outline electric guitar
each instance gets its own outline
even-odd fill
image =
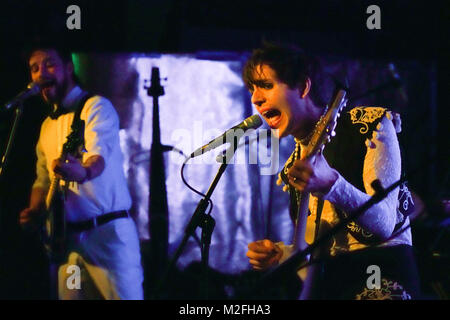
[[[335,134],[334,130],[337,123],[337,119],[340,115],[340,113],[345,106],[347,101],[346,96],[346,91],[340,89],[335,95],[331,105],[323,117],[319,121],[314,130],[311,138],[307,146],[303,147],[301,159],[309,159],[324,149],[326,143],[330,141]],[[304,250],[307,246],[305,239],[306,226],[307,222],[310,192],[301,192],[298,208],[298,213],[295,225],[293,244],[295,252]],[[308,274],[308,278],[304,281],[304,287],[302,291],[301,298],[307,296],[310,285],[307,280],[314,278]],[[311,268],[307,272],[315,272]]]
[[[60,263],[64,257],[65,251],[66,223],[64,209],[64,203],[69,185],[69,182],[64,182],[63,186],[60,185],[60,178],[54,176],[52,180],[47,194],[45,203],[46,211],[46,223],[44,235],[44,243],[50,257],[51,263]],[[84,120],[73,121],[71,133],[67,136],[66,141],[63,145],[60,160],[61,158],[64,162],[69,154],[70,154],[76,157],[80,153],[80,149],[84,147]]]

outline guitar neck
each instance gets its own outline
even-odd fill
[[[50,185],[49,190],[46,197],[46,209],[49,210],[54,196],[60,182],[60,178],[54,177]]]
[[[295,250],[304,250],[307,246],[305,239],[306,226],[307,222],[309,203],[309,198],[310,192],[304,192],[301,194],[301,198],[299,206],[298,214],[295,226],[294,235],[294,240],[293,242]]]

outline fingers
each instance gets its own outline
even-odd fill
[[[78,163],[79,161],[78,159],[73,156],[69,154],[68,154],[66,158],[68,163]]]
[[[306,177],[312,175],[313,171],[311,164],[307,161],[303,160],[296,160],[293,164],[289,169],[287,174],[298,179],[304,177]]]
[[[293,165],[288,171],[289,183],[294,187],[300,191],[305,190],[308,186],[309,180],[313,174],[313,170],[311,165],[308,161],[302,160],[296,160]]]
[[[52,164],[53,172],[54,172],[56,177],[60,179],[69,180],[74,180],[74,171],[76,171],[76,168],[81,166],[81,165],[78,159],[70,155],[67,155],[66,162],[61,159],[57,159],[53,160]]]
[[[271,241],[266,239],[262,240],[260,240],[250,243],[249,242],[248,248],[252,251],[256,252],[257,253],[268,253],[272,252],[275,248],[275,244]]]
[[[19,219],[19,223],[22,225],[30,223],[31,221],[37,217],[38,213],[38,211],[30,208],[26,208],[20,212]]]
[[[31,218],[30,215],[30,208],[27,208],[20,212],[19,218],[19,222],[21,225],[29,222]]]
[[[60,159],[54,159],[52,163],[52,168],[57,178],[63,178],[65,174],[66,164]]]
[[[249,262],[255,270],[263,270],[268,268],[278,262],[282,255],[282,250],[275,245],[272,241],[266,239],[260,240],[250,243],[248,246],[249,249],[246,255],[249,259]]]

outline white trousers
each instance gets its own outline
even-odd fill
[[[88,231],[68,235],[68,259],[58,270],[58,289],[59,299],[64,300],[105,299],[109,300],[116,299],[143,300],[143,272],[142,268],[139,241],[135,224],[131,218],[119,218]]]

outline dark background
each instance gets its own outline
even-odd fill
[[[422,80],[407,89],[425,93],[421,101],[410,101],[407,115],[410,136],[402,136],[402,143],[408,158],[408,171],[412,188],[419,194],[425,205],[426,217],[416,226],[415,241],[423,265],[422,270],[426,287],[432,295],[442,297],[436,287],[442,286],[448,297],[448,272],[439,273],[449,265],[448,250],[439,249],[444,240],[449,238],[448,226],[442,226],[441,222],[446,216],[440,201],[450,198],[448,176],[449,163],[448,122],[448,29],[449,11],[442,1],[273,1],[264,0],[234,1],[203,0],[181,1],[146,0],[126,1],[16,1],[8,0],[1,3],[0,20],[0,105],[4,103],[24,88],[29,81],[27,66],[23,56],[24,49],[36,37],[51,38],[75,51],[90,52],[132,52],[187,53],[203,51],[234,52],[247,52],[260,45],[262,40],[293,42],[318,55],[362,59],[387,60],[392,59],[410,60],[428,66]],[[17,221],[18,212],[27,206],[30,188],[34,177],[34,146],[37,141],[40,123],[44,118],[44,108],[26,107],[38,101],[30,101],[25,104],[25,109],[10,156],[10,164],[0,182],[0,299],[33,299],[46,298],[45,260],[39,244],[31,237],[20,230]],[[366,7],[375,3],[381,7],[382,30],[368,30],[366,26]],[[76,3],[81,9],[82,30],[71,30],[66,29],[66,7]],[[13,112],[1,112],[0,117],[0,152],[4,151],[7,137],[13,118]]]

